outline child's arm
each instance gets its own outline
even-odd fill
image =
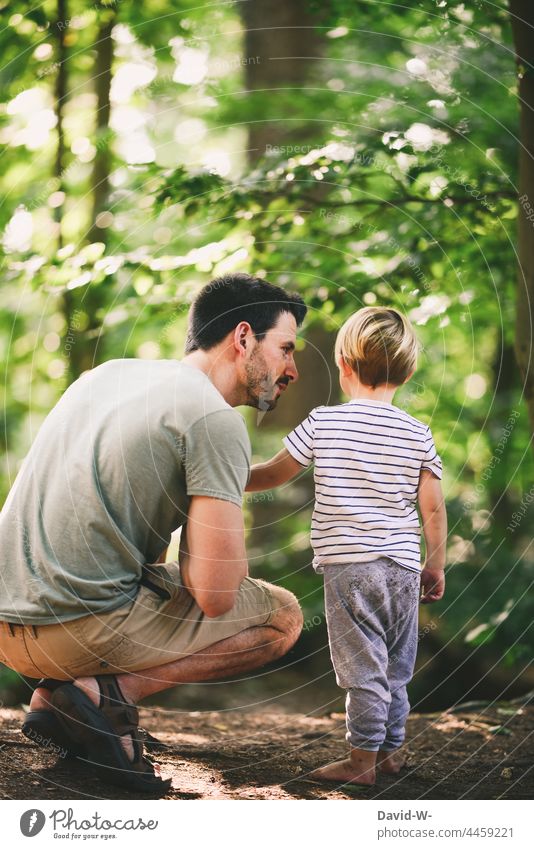
[[[439,600],[443,597],[445,588],[445,580],[444,571],[446,555],[447,521],[445,505],[439,479],[428,470],[423,469],[421,473],[418,491],[418,500],[426,548],[426,554],[425,565],[421,575],[421,582],[423,593],[421,600],[424,603],[431,603]]]
[[[293,458],[287,449],[283,448],[279,453],[269,460],[263,463],[252,465],[250,478],[246,487],[246,491],[250,491],[267,490],[281,485],[293,477],[305,467]]]

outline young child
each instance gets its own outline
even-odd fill
[[[442,469],[429,427],[391,403],[396,390],[410,378],[416,367],[418,342],[409,321],[393,308],[365,307],[350,317],[339,331],[335,348],[341,387],[350,400],[340,405],[318,407],[284,439],[285,448],[269,461],[252,467],[248,491],[268,489],[282,484],[314,462],[315,499],[311,535],[315,569],[324,575],[326,615],[331,655],[338,685],[347,690],[346,706],[347,736],[351,749],[348,757],[315,770],[311,775],[316,779],[372,785],[377,766],[386,773],[398,773],[406,760],[401,750],[409,708],[406,687],[413,674],[418,638],[418,602],[435,602],[443,597],[447,522],[440,482]],[[427,557],[422,572],[420,561],[420,526],[416,504],[420,510]]]

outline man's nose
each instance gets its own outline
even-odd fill
[[[292,382],[298,380],[299,374],[293,356],[290,363],[286,368],[285,372]]]

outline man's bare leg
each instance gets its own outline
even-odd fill
[[[164,665],[129,673],[123,673],[116,676],[121,690],[126,700],[134,704],[148,696],[180,684],[214,680],[242,673],[262,666],[284,655],[295,643],[302,629],[302,613],[293,595],[277,587],[277,595],[285,606],[277,609],[269,625],[250,628],[208,647],[200,652]],[[73,682],[98,706],[100,696],[99,687],[94,677],[82,677]],[[49,709],[50,691],[43,688],[35,689],[30,705],[30,710]],[[131,737],[122,737],[121,741],[129,757],[134,757]]]

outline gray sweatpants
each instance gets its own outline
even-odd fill
[[[325,605],[331,655],[338,685],[348,691],[346,701],[347,739],[353,747],[371,751],[397,749],[404,741],[406,720],[410,709],[406,688],[413,674],[418,640],[418,610],[420,591],[420,574],[410,571],[385,556],[372,561],[354,564],[328,565],[324,567]]]

